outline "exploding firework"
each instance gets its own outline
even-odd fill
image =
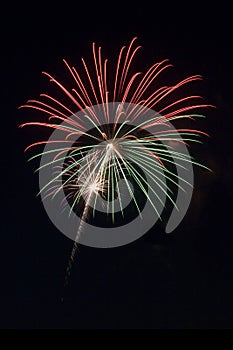
[[[34,155],[31,159],[42,156],[46,152],[52,153],[53,159],[39,167],[53,166],[54,172],[52,179],[45,184],[40,192],[44,199],[49,198],[55,198],[60,191],[64,191],[71,213],[77,210],[81,219],[71,257],[73,262],[79,236],[83,228],[82,224],[90,214],[94,216],[98,202],[105,202],[107,214],[111,214],[112,224],[115,219],[115,197],[117,196],[121,214],[124,219],[123,194],[119,187],[119,182],[122,178],[126,184],[125,189],[131,198],[139,216],[141,215],[140,203],[132,188],[132,182],[136,186],[152,207],[155,215],[160,216],[157,208],[159,201],[163,204],[159,193],[165,194],[174,207],[177,207],[173,187],[178,188],[184,191],[183,184],[193,186],[184,177],[180,176],[173,166],[185,168],[185,164],[196,164],[205,167],[183,152],[182,144],[186,146],[191,142],[200,142],[200,136],[208,134],[202,131],[183,127],[175,129],[171,127],[171,123],[186,120],[194,120],[205,116],[197,111],[212,105],[202,103],[202,97],[197,95],[187,95],[183,92],[186,85],[201,79],[199,75],[191,76],[171,86],[158,86],[159,77],[172,65],[166,60],[153,64],[144,74],[140,72],[132,73],[132,63],[141,46],[135,46],[135,37],[127,47],[122,47],[117,61],[114,80],[108,76],[108,60],[102,57],[101,47],[97,48],[94,42],[92,47],[94,72],[82,57],[82,74],[76,69],[63,60],[74,85],[72,89],[68,88],[48,73],[43,72],[61,91],[64,97],[62,101],[54,96],[42,93],[39,100],[30,100],[19,108],[28,108],[36,110],[47,116],[47,122],[28,122],[20,126],[38,126],[57,130],[63,135],[61,139],[39,141],[28,146],[26,150],[50,143],[52,147],[49,151],[45,151]],[[79,110],[84,113],[83,118],[78,114]],[[62,175],[62,184],[57,182]],[[148,110],[152,111],[148,119]],[[62,159],[63,166],[58,166]],[[175,96],[182,94],[181,99]],[[69,145],[72,138],[72,147]],[[67,268],[70,272],[71,265]]]

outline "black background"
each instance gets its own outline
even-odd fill
[[[182,329],[232,328],[232,189],[232,46],[230,9],[224,4],[201,4],[197,3],[175,4],[151,2],[131,3],[73,3],[63,2],[54,6],[40,3],[4,5],[1,15],[1,85],[2,89],[1,120],[2,143],[1,180],[1,248],[0,327],[4,329],[83,328],[168,328]],[[167,237],[159,224],[135,243],[119,248],[104,250],[81,246],[63,302],[61,300],[66,265],[72,248],[72,242],[58,231],[49,220],[36,193],[38,189],[38,178],[33,173],[34,167],[26,161],[28,157],[22,151],[32,141],[40,139],[42,131],[34,129],[17,129],[20,123],[31,120],[33,114],[17,109],[18,106],[48,90],[48,82],[40,73],[44,70],[63,78],[65,73],[61,60],[67,58],[78,67],[81,57],[90,57],[92,41],[101,45],[106,56],[115,56],[122,45],[127,44],[134,36],[138,36],[138,41],[144,48],[137,63],[143,70],[158,59],[169,58],[174,65],[175,78],[180,79],[193,74],[201,74],[205,79],[197,87],[208,102],[217,106],[216,110],[207,110],[207,119],[197,125],[212,136],[204,141],[204,145],[195,147],[193,151],[196,158],[211,167],[213,174],[195,168],[195,188],[192,203],[184,220],[172,234]]]

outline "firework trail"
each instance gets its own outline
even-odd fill
[[[113,195],[117,192],[121,209],[122,217],[124,217],[124,210],[118,185],[119,179],[124,178],[127,190],[139,214],[140,210],[138,202],[130,186],[129,177],[134,180],[153,208],[155,213],[158,213],[155,201],[161,201],[157,193],[156,187],[165,193],[172,204],[176,207],[172,191],[167,182],[171,183],[182,190],[182,185],[188,182],[169,167],[174,164],[185,168],[185,164],[190,163],[205,167],[189,157],[180,150],[179,144],[187,145],[191,142],[199,142],[202,135],[208,136],[204,131],[182,127],[175,130],[171,129],[170,122],[190,121],[204,117],[198,110],[213,106],[202,102],[202,97],[198,95],[187,95],[183,91],[188,84],[202,79],[200,75],[196,75],[186,78],[171,86],[160,86],[158,78],[172,66],[167,59],[152,65],[145,73],[139,72],[132,73],[132,63],[141,47],[134,44],[137,38],[133,38],[128,47],[122,46],[116,64],[115,76],[111,87],[112,80],[108,74],[108,59],[103,59],[101,47],[97,48],[94,42],[92,46],[94,74],[82,57],[82,73],[78,72],[75,67],[69,65],[65,59],[63,61],[70,75],[74,87],[69,89],[50,74],[42,72],[62,92],[64,97],[62,101],[53,96],[46,94],[41,94],[39,99],[28,100],[21,108],[30,108],[49,118],[47,122],[26,122],[21,127],[30,126],[43,127],[59,131],[64,135],[62,140],[44,140],[33,143],[27,147],[25,151],[48,144],[55,146],[48,152],[54,155],[51,161],[47,164],[41,165],[37,170],[53,164],[55,168],[59,161],[64,161],[64,165],[52,179],[40,190],[40,194],[44,195],[44,199],[50,196],[53,198],[62,190],[66,191],[66,197],[71,203],[70,214],[76,207],[80,207],[84,196],[86,199],[83,211],[80,215],[81,219],[67,271],[69,276],[77,248],[79,238],[83,229],[85,220],[90,213],[90,203],[93,203],[92,211],[94,215],[97,198],[104,194],[107,204],[107,212],[111,211],[112,220],[114,223],[114,206]],[[62,185],[57,186],[56,181],[61,174],[65,179]],[[157,109],[149,120],[146,114],[148,109]],[[45,152],[40,152],[29,159],[31,160],[42,156]],[[85,117],[81,118],[77,112],[85,110]],[[86,128],[87,123],[93,128],[94,132]],[[145,177],[139,172],[137,166],[143,170]],[[147,187],[151,190],[152,195],[147,195]],[[159,177],[161,173],[165,174],[164,180]],[[179,93],[183,94],[181,98],[176,97]],[[67,163],[67,157],[71,159],[71,163]],[[74,139],[71,148],[69,142]],[[110,110],[110,103],[114,106]],[[99,116],[103,114],[103,121]],[[112,115],[115,116],[112,124]],[[147,177],[152,184],[148,183]]]
[[[100,192],[103,195],[107,188],[107,182],[102,178],[103,170],[110,158],[109,155],[110,149],[109,147],[100,166],[98,172],[93,172],[92,169],[94,163],[94,169],[97,169],[96,161],[98,157],[95,153],[88,156],[81,162],[86,165],[81,164],[81,170],[79,167],[78,173],[83,174],[77,180],[77,172],[69,171],[68,183],[66,186],[68,189],[68,195],[72,195],[72,190],[75,190],[73,195],[74,199],[78,197],[79,193],[78,192],[83,188],[83,195],[85,199],[85,203],[83,211],[81,217],[81,221],[77,233],[68,264],[66,271],[65,281],[64,288],[68,284],[71,271],[74,261],[76,253],[78,249],[78,242],[84,228],[84,224],[89,214],[91,203],[94,197],[96,199]],[[73,165],[77,166],[76,159],[72,158]],[[74,174],[76,175],[74,181],[70,181]],[[55,193],[54,189],[50,195],[54,195]]]
[[[78,228],[77,234],[73,246],[66,271],[64,287],[66,287],[68,284],[70,275],[74,261],[75,256],[78,248],[78,240],[81,234],[83,229],[84,221],[86,218],[88,214],[88,209],[90,198],[92,195],[91,191],[88,197],[84,208],[83,213],[81,217],[81,222]]]

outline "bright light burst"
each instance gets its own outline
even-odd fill
[[[134,44],[137,38],[133,38],[128,47],[124,46],[120,50],[113,79],[109,74],[108,60],[102,58],[102,50],[93,43],[93,65],[88,65],[82,57],[82,69],[78,70],[63,60],[72,80],[73,88],[69,89],[50,74],[43,72],[49,79],[63,94],[63,99],[46,94],[41,94],[39,99],[28,100],[26,104],[20,107],[33,109],[48,117],[47,121],[27,122],[20,126],[36,126],[60,130],[64,135],[64,140],[68,145],[71,138],[76,140],[66,156],[67,148],[59,147],[60,140],[42,140],[29,145],[26,150],[51,142],[55,145],[52,151],[54,155],[53,162],[55,171],[53,179],[41,191],[45,198],[49,196],[53,197],[63,189],[71,204],[70,212],[84,200],[85,204],[82,215],[87,214],[90,201],[94,202],[92,211],[94,215],[97,198],[104,198],[108,209],[114,205],[114,198],[116,191],[121,205],[121,194],[118,187],[119,180],[124,178],[129,193],[140,216],[139,203],[130,186],[130,179],[134,180],[157,214],[157,209],[153,199],[147,193],[148,185],[156,198],[156,187],[160,188],[167,196],[171,203],[176,206],[173,192],[167,182],[182,189],[182,182],[187,180],[178,177],[176,171],[169,167],[177,160],[190,163],[190,158],[180,152],[179,143],[187,145],[191,142],[200,142],[200,136],[208,134],[199,130],[182,127],[175,129],[182,139],[178,138],[174,132],[169,126],[171,122],[178,122],[205,117],[197,111],[212,106],[202,102],[202,97],[197,95],[186,95],[185,90],[186,85],[203,78],[199,75],[190,76],[171,86],[158,85],[164,72],[172,66],[167,59],[152,65],[145,73],[133,71],[132,63],[141,47]],[[114,123],[110,123],[110,111],[108,106],[111,101],[115,107]],[[94,112],[93,106],[98,106],[98,110],[103,114],[105,123],[100,123],[98,113]],[[157,110],[153,117],[148,120],[145,116],[148,109]],[[56,185],[57,177],[61,172],[64,179],[62,187]],[[65,158],[63,169],[56,168],[56,161]],[[93,127],[94,132],[86,131],[86,119],[90,122]],[[85,110],[85,120],[79,117],[76,112]],[[152,131],[157,126],[161,127],[155,135]],[[41,156],[43,152],[29,158],[32,159]],[[164,180],[159,176],[162,171],[165,175]],[[146,177],[141,174],[138,167],[142,169]],[[111,212],[114,223],[114,207]],[[192,159],[192,164],[201,165]],[[146,178],[150,178],[152,185],[147,182]],[[122,205],[121,212],[124,217],[124,209]],[[140,122],[134,127],[136,120]],[[166,141],[166,147],[162,142]]]

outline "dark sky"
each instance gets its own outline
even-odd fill
[[[71,5],[64,2],[51,8],[39,2],[32,7],[20,4],[12,9],[10,5],[1,12],[1,50],[2,122],[2,142],[1,224],[1,255],[0,328],[75,328],[190,328],[232,328],[232,308],[232,226],[231,222],[233,194],[232,131],[232,21],[227,6],[210,4],[207,9],[197,2],[184,5],[160,5],[142,2],[131,7],[115,2],[103,5],[99,2]],[[104,250],[81,246],[63,302],[61,298],[66,265],[73,243],[54,228],[36,195],[38,188],[38,179],[23,152],[24,147],[40,136],[38,130],[18,129],[19,124],[30,119],[30,115],[16,109],[28,99],[36,97],[48,87],[47,80],[41,76],[41,70],[63,74],[61,59],[67,58],[78,67],[81,56],[90,57],[92,41],[102,46],[106,55],[115,55],[123,44],[127,44],[134,36],[138,36],[139,42],[144,48],[141,55],[143,67],[163,58],[169,58],[175,66],[174,71],[178,78],[194,74],[201,74],[205,79],[198,87],[208,102],[217,106],[216,110],[207,111],[207,118],[200,126],[212,136],[201,146],[194,149],[195,157],[213,169],[213,175],[195,168],[195,188],[192,203],[185,219],[171,235],[166,236],[161,226],[157,225],[138,241],[120,248]]]

